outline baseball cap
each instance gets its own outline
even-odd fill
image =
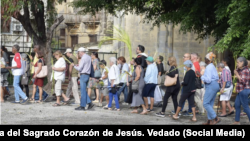
[[[190,68],[194,65],[193,64],[190,60],[186,60],[184,63],[184,65]]]
[[[63,54],[70,53],[73,51],[71,49],[67,49],[65,53]]]
[[[146,58],[147,61],[152,62],[154,61],[153,57],[150,56]]]
[[[77,52],[82,51],[86,51],[86,49],[82,47],[80,47],[77,51]]]

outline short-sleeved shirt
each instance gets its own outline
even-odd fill
[[[161,77],[163,75],[164,71],[163,63],[159,63],[161,64],[157,64],[158,72],[158,73],[161,72]]]
[[[78,60],[73,54],[69,59],[70,62],[76,64],[78,64]],[[73,66],[72,71],[72,75],[70,76],[74,77],[78,77],[78,72]]]
[[[108,77],[110,84],[112,79],[113,81],[114,79],[114,84],[116,85],[120,83],[120,72],[118,67],[116,66],[118,65],[113,64],[110,68],[109,70]]]
[[[60,80],[64,81],[65,79],[65,71],[54,71],[54,79],[56,80]],[[55,68],[64,68],[65,67],[66,69],[66,63],[63,57],[60,57],[56,62],[54,65]]]
[[[109,68],[107,67],[105,67],[102,72],[102,77],[106,76],[105,75],[105,72],[109,73],[107,72],[109,72]],[[108,78],[104,79],[103,80],[104,86],[108,86]]]
[[[118,65],[118,66],[120,70],[120,82],[124,83],[127,82],[127,73],[124,72],[127,71],[128,72],[129,71],[129,67],[127,63],[122,64],[124,65]]]
[[[238,69],[236,70],[240,76],[241,78],[242,79],[237,79],[237,83],[236,88],[237,93],[238,93],[245,89],[250,89],[250,82],[249,84],[250,78],[250,72],[247,67],[242,68],[244,69]]]

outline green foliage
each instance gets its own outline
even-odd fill
[[[77,8],[82,8],[81,13],[85,14],[88,13],[95,15],[99,11],[105,9],[107,12],[116,16],[117,11],[125,11],[125,14],[130,13],[144,16],[143,22],[149,23],[150,21],[154,26],[158,26],[161,24],[166,24],[173,23],[174,25],[181,24],[180,31],[184,32],[184,33],[192,31],[198,35],[197,39],[203,39],[212,36],[216,38],[215,46],[210,47],[210,50],[214,49],[219,52],[224,52],[222,51],[228,50],[232,51],[236,55],[240,55],[249,58],[250,48],[250,21],[248,16],[250,12],[249,0],[77,0],[69,4]]]
[[[130,60],[132,60],[132,47],[130,39],[128,34],[125,30],[120,27],[121,28],[115,27],[114,28],[114,35],[113,37],[105,36],[102,38],[98,46],[101,47],[101,46],[105,41],[114,40],[120,41],[125,43],[128,50],[130,56]],[[113,32],[113,31],[106,31],[109,32],[112,36]]]

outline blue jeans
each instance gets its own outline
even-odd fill
[[[118,99],[119,101],[120,99],[121,92],[125,93],[124,94],[124,101],[128,100],[127,99],[128,94],[128,90],[127,83],[125,83],[121,86],[123,87],[119,87],[121,88],[117,91]]]
[[[191,108],[190,104],[188,104],[189,108],[188,106],[188,113],[192,113],[192,106]],[[181,112],[182,111],[183,111],[185,104],[186,100],[185,100],[182,106]],[[181,91],[181,96],[183,93],[183,88]],[[188,103],[190,103],[189,100],[188,98]]]
[[[207,114],[208,120],[212,120],[216,118],[216,114],[213,108],[214,103],[217,93],[218,91],[219,93],[220,88],[218,83],[217,81],[213,81],[210,83],[205,85],[205,92],[203,101],[203,105],[207,112]]]
[[[15,75],[14,78],[13,85],[14,89],[15,101],[17,102],[21,102],[19,101],[19,97],[20,95],[22,99],[26,100],[27,98],[26,94],[24,93],[20,87],[20,81],[21,75]]]
[[[37,85],[36,87],[35,100],[39,100],[39,89]],[[43,100],[49,95],[43,90],[42,97]]]
[[[115,94],[114,94],[110,92],[109,93],[109,101],[108,108],[111,108],[112,106],[113,97],[114,97],[116,108],[119,109],[120,108],[119,105],[118,97],[117,93]]]
[[[235,121],[237,122],[241,121],[240,120],[241,104],[244,109],[244,111],[247,115],[249,119],[250,122],[250,110],[248,104],[248,96],[250,93],[250,89],[245,89],[239,93],[238,94],[236,97],[235,104],[236,113],[235,116]]]
[[[87,84],[89,80],[89,75],[82,74],[80,77],[80,85],[81,97],[80,106],[82,107],[86,107],[86,103],[87,104],[91,103],[91,101],[87,93],[87,89],[85,88],[87,88]]]

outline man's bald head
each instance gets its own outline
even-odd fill
[[[189,53],[185,53],[183,57],[185,63],[186,60],[191,60],[191,54]]]

